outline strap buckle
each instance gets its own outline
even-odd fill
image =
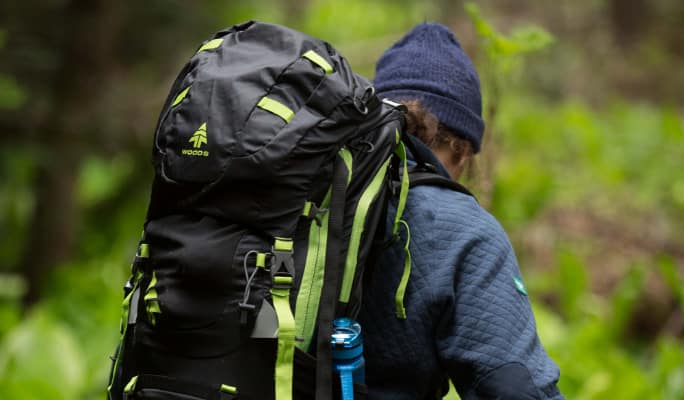
[[[293,253],[293,244],[291,239],[283,239],[277,238],[272,248],[271,266],[270,270],[272,279],[275,285],[281,285],[286,284],[284,279],[276,279],[279,278],[290,278],[290,281],[294,280],[295,272]],[[291,288],[292,282],[289,285]]]

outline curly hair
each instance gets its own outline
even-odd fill
[[[418,100],[406,100],[400,102],[407,107],[406,119],[408,132],[419,138],[425,144],[434,151],[439,152],[447,152],[449,157],[446,165],[453,177],[458,177],[461,172],[461,167],[465,166],[465,169],[470,172],[472,166],[471,161],[474,153],[471,143],[467,140],[461,137],[441,124],[435,115],[426,110]]]

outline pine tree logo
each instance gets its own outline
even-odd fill
[[[208,144],[207,137],[207,124],[205,121],[195,132],[187,142],[192,143],[193,149],[182,149],[182,154],[186,156],[197,156],[208,157],[209,152],[205,150],[201,150],[201,146],[204,144]]]
[[[197,149],[199,149],[200,148],[202,144],[207,144],[207,138],[206,123],[205,121],[193,135],[189,140],[189,142],[193,143],[193,147]]]

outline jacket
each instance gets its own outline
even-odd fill
[[[378,258],[378,263],[367,278],[361,312],[359,318],[364,334],[364,355],[366,359],[366,380],[370,400],[434,399],[443,396],[446,377],[451,379],[462,400],[487,398],[498,399],[563,399],[556,385],[559,378],[559,369],[546,353],[537,334],[534,318],[512,247],[501,225],[470,196],[441,187],[419,186],[410,190],[403,218],[409,226],[412,265],[404,302],[408,318],[400,319],[395,316],[395,293],[404,268],[406,231]],[[421,157],[438,168],[440,173],[448,178],[448,173],[426,146],[413,138]],[[388,227],[394,219],[395,209],[390,205],[387,218]]]

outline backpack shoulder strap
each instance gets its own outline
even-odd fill
[[[425,171],[409,171],[409,187],[412,188],[416,186],[428,185],[442,187],[456,191],[470,196],[475,197],[466,187],[455,181],[439,174],[435,172]]]

